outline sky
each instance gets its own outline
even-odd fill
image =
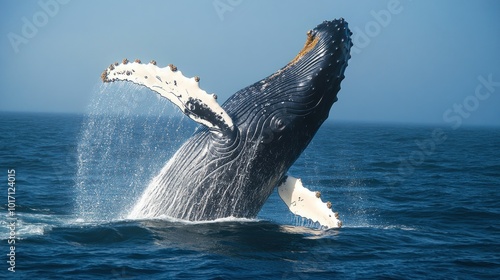
[[[293,59],[303,46],[307,32],[323,21],[343,17],[349,22],[354,45],[338,101],[332,107],[330,119],[348,121],[374,122],[421,123],[457,128],[462,125],[500,125],[500,0],[389,0],[325,1],[227,0],[172,1],[92,0],[0,0],[0,111],[67,112],[81,113],[86,111],[93,95],[101,83],[100,74],[109,64],[127,58],[131,60],[138,58],[145,62],[155,59],[161,67],[173,63],[187,76],[200,76],[202,89],[217,94],[221,103],[236,91],[272,74]]]

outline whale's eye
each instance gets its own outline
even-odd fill
[[[282,119],[278,119],[276,125],[277,129],[281,130],[285,127],[285,123],[284,122]]]
[[[187,103],[186,106],[187,104],[187,109],[190,111],[194,111],[196,109],[196,105],[192,103]]]
[[[285,117],[277,117],[275,118],[274,118],[272,123],[271,125],[273,130],[276,131],[283,131],[289,123],[290,122],[289,118]]]

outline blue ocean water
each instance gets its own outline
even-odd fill
[[[500,128],[464,127],[454,130],[445,126],[361,124],[327,121],[289,173],[301,178],[308,189],[321,191],[323,199],[330,200],[345,225],[340,229],[322,230],[291,215],[275,192],[255,219],[228,219],[214,222],[194,223],[164,219],[152,220],[126,220],[125,215],[137,197],[176,149],[195,129],[189,120],[176,117],[160,117],[160,112],[152,111],[147,114],[102,114],[86,115],[1,113],[0,118],[0,190],[1,278],[8,279],[190,279],[378,279],[471,279],[498,279],[500,272]],[[9,216],[8,191],[8,170],[15,170],[15,206],[13,216]],[[9,224],[15,220],[15,272],[9,271],[10,235]]]

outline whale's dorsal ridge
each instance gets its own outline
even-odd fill
[[[187,78],[175,66],[171,64],[167,67],[161,68],[156,65],[156,61],[152,61],[147,64],[142,64],[140,60],[130,62],[125,58],[122,63],[116,63],[112,64],[102,73],[101,78],[104,82],[127,81],[144,86],[166,98],[182,110],[181,111],[195,121],[204,125],[214,131],[228,134],[234,130],[233,122],[231,118],[221,106],[217,102],[217,96],[214,94],[209,94],[204,90],[199,87],[199,77]]]

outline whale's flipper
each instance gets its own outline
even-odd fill
[[[342,226],[342,222],[338,218],[338,213],[334,213],[331,209],[331,203],[329,202],[325,203],[321,200],[319,192],[313,192],[304,187],[303,186],[301,180],[290,176],[287,176],[285,180],[278,186],[278,192],[281,198],[289,208],[291,212],[304,218],[306,218],[318,223],[327,228],[338,228]]]
[[[215,131],[226,132],[233,130],[233,123],[231,118],[217,102],[215,93],[210,95],[199,87],[199,77],[188,78],[182,75],[182,72],[172,65],[164,68],[157,67],[155,60],[147,64],[143,64],[138,60],[131,62],[125,59],[122,63],[116,63],[111,65],[105,70],[101,76],[103,82],[128,81],[144,86],[158,93],[169,100],[177,106],[188,116],[195,121],[202,124]]]

